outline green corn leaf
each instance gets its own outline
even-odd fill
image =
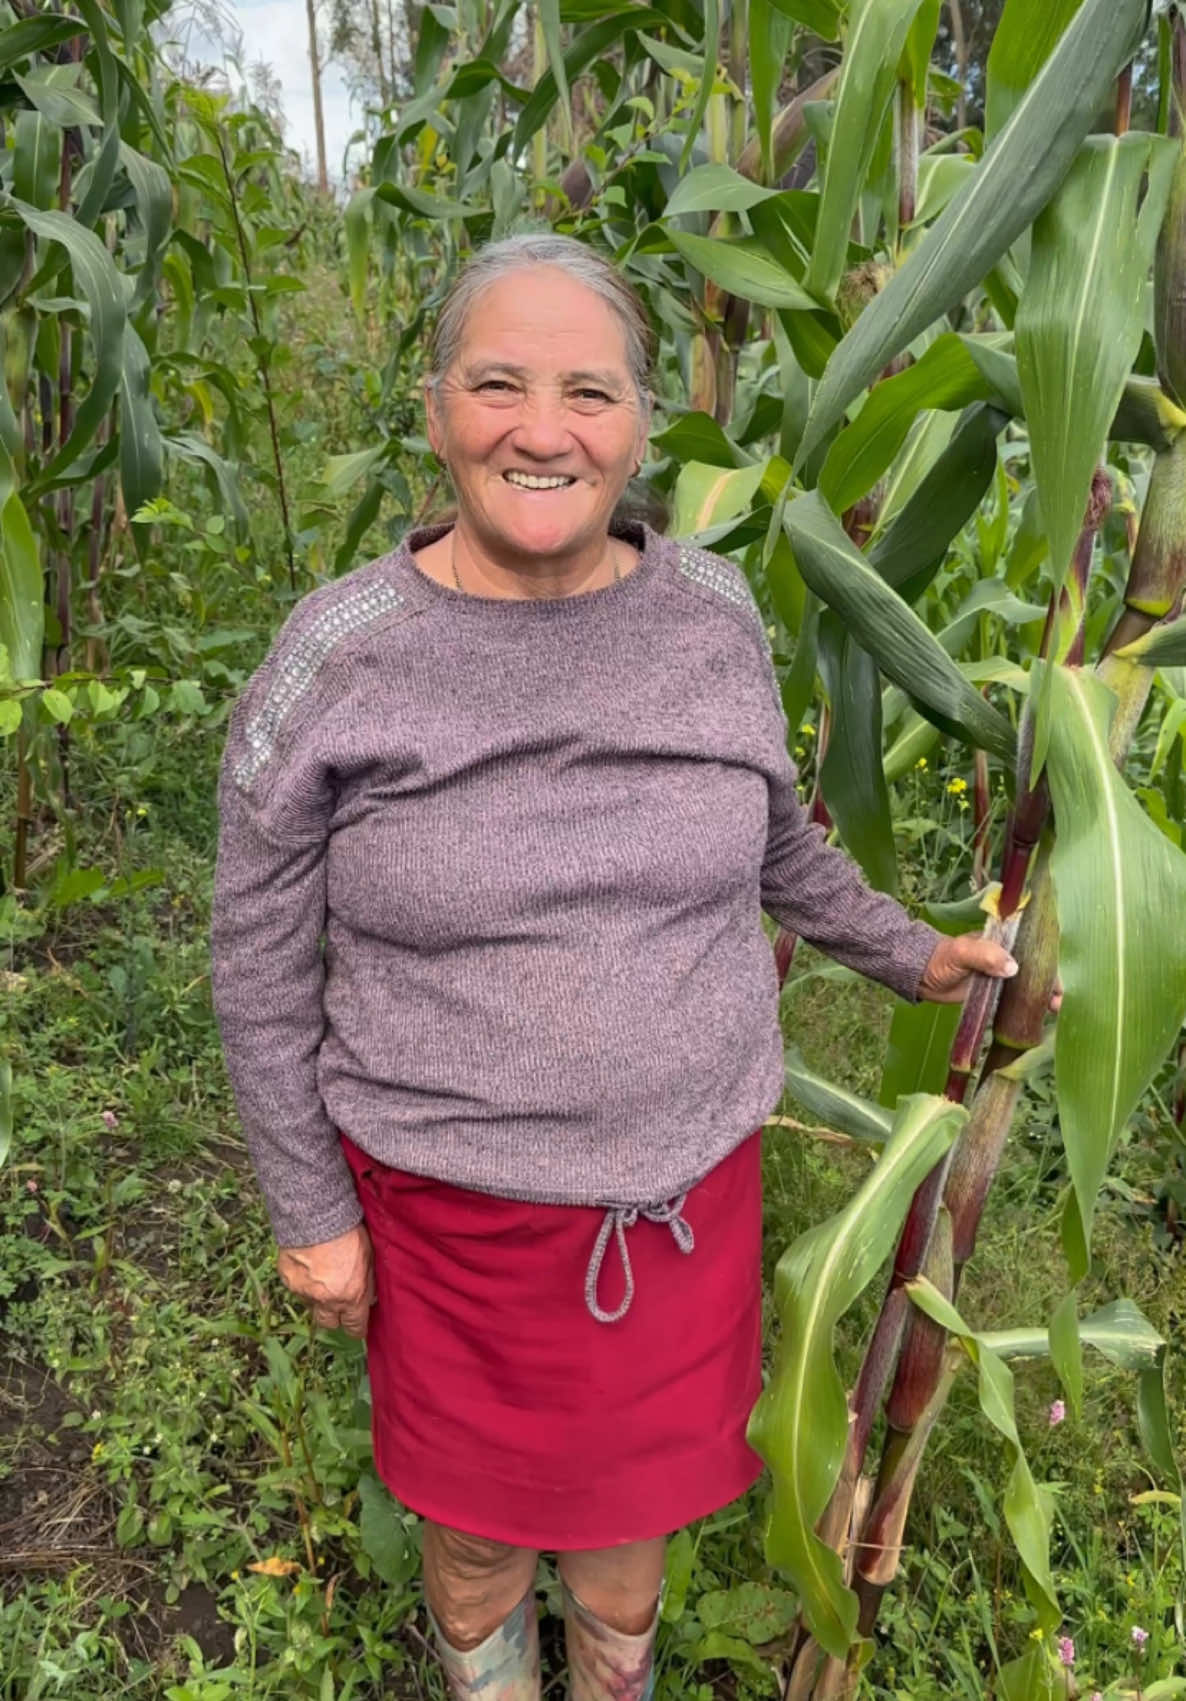
[[[1159,1365],[1165,1350],[1166,1342],[1132,1301],[1123,1297],[1079,1321],[1079,1331],[1082,1341],[1118,1367],[1130,1370],[1144,1370]],[[1049,1357],[1049,1334],[1043,1327],[998,1330],[982,1333],[979,1338],[1003,1359]]]
[[[940,1094],[946,1085],[950,1052],[961,1013],[961,1005],[945,1005],[922,1001],[914,1005],[899,999],[894,1006],[884,1067],[878,1093],[879,1103],[892,1107],[903,1097],[916,1092]],[[984,914],[977,908],[977,926],[983,924]]]
[[[1049,1550],[1052,1518],[1049,1494],[1034,1483],[1016,1424],[1013,1377],[1006,1363],[986,1342],[984,1337],[970,1330],[953,1305],[923,1276],[906,1284],[910,1297],[917,1306],[959,1340],[979,1372],[979,1398],[982,1412],[1005,1439],[1014,1458],[1004,1497],[1005,1519],[1032,1588],[1030,1593],[1044,1629],[1056,1627],[1061,1615],[1050,1569]]]
[[[830,1081],[808,1068],[798,1047],[789,1045],[784,1054],[784,1082],[787,1093],[826,1126],[855,1140],[883,1146],[890,1135],[893,1124],[893,1111],[860,1096],[840,1085]]]
[[[787,1571],[799,1593],[807,1626],[828,1654],[843,1660],[856,1637],[857,1599],[844,1582],[842,1558],[814,1533],[838,1479],[846,1444],[849,1419],[844,1387],[833,1358],[833,1331],[839,1319],[874,1278],[893,1249],[915,1189],[952,1144],[967,1113],[945,1099],[917,1095],[902,1102],[882,1156],[842,1212],[802,1235],[780,1259],[775,1276],[775,1302],[780,1328],[774,1371],[751,1416],[748,1439],[769,1465],[773,1476],[773,1510],[766,1537],[769,1563]]]
[[[1173,667],[1186,665],[1186,616],[1181,616],[1174,620],[1157,624],[1140,638],[1122,648],[1116,653],[1123,659],[1137,661],[1150,668]]]
[[[975,338],[945,332],[906,370],[876,385],[853,422],[839,433],[829,450],[819,477],[819,487],[837,513],[842,513],[873,489],[899,452],[915,419],[925,409],[961,410],[975,402],[990,401],[1003,409],[1007,404],[997,387],[986,377]]]
[[[832,711],[828,744],[819,775],[823,796],[844,843],[875,889],[897,895],[898,874],[888,790],[882,764],[881,731],[881,680],[875,660],[854,641],[838,616],[829,609],[820,621],[818,662]]]
[[[163,478],[163,443],[152,400],[150,359],[143,342],[132,326],[127,325],[124,334],[124,366],[119,393],[120,428],[120,477],[126,512],[132,514],[160,492]]]
[[[53,124],[66,128],[99,125],[102,121],[100,113],[89,96],[84,94],[74,86],[81,68],[76,65],[50,67],[26,74],[14,73],[13,78],[33,107]]]
[[[938,29],[942,0],[923,0],[909,31],[898,74],[909,90],[915,109],[925,109],[931,53]]]
[[[770,0],[772,7],[794,22],[798,23],[826,41],[836,40],[839,34],[842,0]]]
[[[1000,131],[1038,72],[1047,61],[1080,5],[1082,0],[1006,0],[989,52],[986,70],[986,133],[991,140]]]
[[[870,547],[868,559],[875,570],[909,602],[916,602],[942,565],[952,542],[977,510],[993,480],[997,465],[997,438],[1007,422],[1007,416],[991,404],[979,404],[971,408],[960,421],[948,445],[910,499]]]
[[[920,711],[942,728],[974,746],[984,747],[1007,762],[1015,758],[1016,739],[1011,725],[979,695],[919,617],[885,582],[850,541],[818,490],[789,503],[782,519],[804,581],[843,618],[852,636],[874,657],[882,672],[905,691]]]
[[[371,220],[371,204],[375,194],[373,188],[363,188],[353,194],[344,212],[343,222],[347,251],[347,264],[350,295],[355,315],[361,323],[365,320],[365,308],[369,263]]]
[[[4,71],[36,52],[43,52],[82,33],[83,27],[79,20],[57,13],[49,13],[39,17],[26,18],[0,31],[0,71]]]
[[[1061,584],[1081,529],[1092,480],[1143,334],[1148,277],[1178,149],[1171,141],[1134,132],[1123,137],[1093,136],[1083,146],[1062,187],[1034,225],[1031,265],[1015,321],[1017,359],[1039,497],[1056,583]],[[1138,218],[1137,206],[1146,171],[1150,184]]]
[[[769,0],[749,0],[748,26],[751,82],[754,117],[759,143],[763,182],[768,183],[776,176],[773,154],[773,126],[780,84],[793,28],[792,21]]]
[[[1181,1030],[1186,1011],[1186,928],[1165,926],[1165,917],[1186,914],[1186,859],[1142,812],[1115,768],[1107,743],[1116,699],[1098,679],[1075,669],[1053,668],[1048,772],[1058,829],[1052,864],[1061,940],[1059,965],[1065,993],[1056,1035],[1055,1064],[1060,1123],[1080,1222],[1083,1259],[1088,1254],[1094,1204],[1122,1127]],[[1072,1278],[1078,1282],[1086,1270],[1072,1266]]]
[[[60,186],[62,130],[38,111],[21,111],[15,115],[14,132],[12,189],[16,197],[36,207],[44,209],[56,206]]]
[[[680,171],[686,171],[701,130],[718,74],[718,56],[721,27],[721,11],[720,0],[704,0],[704,56],[692,112],[689,117],[687,132],[680,156]]]
[[[71,216],[55,211],[42,211],[14,198],[10,203],[34,234],[62,245],[69,256],[76,284],[87,301],[94,366],[92,386],[78,407],[73,430],[52,461],[42,470],[42,480],[51,478],[73,462],[94,437],[118,389],[123,371],[126,316],[124,284],[105,245],[93,232],[80,226]]]
[[[572,135],[572,115],[570,93],[565,69],[561,33],[560,6],[559,0],[537,0],[539,23],[543,36],[548,62],[554,78],[569,137]]]
[[[897,80],[897,69],[921,0],[852,0],[848,33],[825,164],[816,240],[805,280],[808,291],[822,302],[832,302],[842,276],[855,213]]]
[[[625,35],[640,31],[669,29],[670,21],[663,13],[646,5],[618,5],[608,15],[600,17],[572,41],[563,56],[564,74],[570,87],[591,63],[605,54]],[[554,72],[550,69],[537,82],[517,119],[510,151],[517,158],[549,116],[559,97],[559,90]]]
[[[652,435],[650,444],[661,453],[682,462],[694,460],[707,464],[731,468],[750,465],[750,457],[731,440],[714,418],[700,411],[694,411],[679,418],[662,431]]]
[[[729,469],[689,462],[680,470],[673,496],[671,530],[676,538],[696,535],[748,511],[760,486],[765,468],[765,463]]]
[[[813,311],[817,304],[796,281],[752,239],[726,240],[701,236],[665,226],[667,235],[682,257],[697,271],[733,295],[769,308]]]
[[[239,483],[237,470],[201,437],[192,433],[173,433],[165,441],[169,451],[203,467],[212,482],[223,510],[232,517],[238,536],[245,538],[250,534],[250,521]]]
[[[777,191],[763,187],[742,176],[729,165],[710,163],[695,168],[680,180],[667,203],[664,216],[668,218],[706,211],[744,211],[764,200],[777,196]]]
[[[1031,223],[1059,186],[1120,70],[1132,56],[1145,26],[1146,0],[1083,0],[1080,10],[965,187],[950,202],[882,292],[866,308],[837,349],[820,384],[798,456],[804,462],[842,416],[847,406],[917,335],[979,283]]]
[[[791,731],[798,727],[815,693],[819,622],[821,614],[820,600],[811,592],[805,591],[802,616],[792,665],[782,680],[780,694],[784,714]],[[772,561],[772,567],[776,565],[777,555]]]
[[[44,624],[41,570],[37,542],[17,488],[15,470],[7,450],[0,447],[0,648],[6,650],[12,677],[19,680],[40,678]]]
[[[153,295],[165,247],[168,241],[172,222],[172,186],[167,172],[158,164],[121,141],[119,145],[119,161],[126,173],[136,198],[137,210],[145,238],[146,252],[137,282],[133,305],[137,307]]]

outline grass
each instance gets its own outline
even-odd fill
[[[418,1589],[416,1522],[392,1503],[370,1469],[362,1353],[357,1343],[317,1334],[272,1276],[272,1245],[228,1098],[210,1007],[206,955],[215,773],[227,700],[251,660],[241,642],[200,675],[213,713],[79,727],[72,741],[73,792],[92,806],[39,821],[35,904],[0,898],[4,1043],[14,1068],[16,1138],[0,1179],[0,1701],[225,1701],[229,1697],[365,1701],[383,1694],[442,1701]],[[1053,1373],[1042,1363],[1017,1368],[1018,1421],[1034,1472],[1053,1494],[1055,1571],[1084,1689],[1129,1694],[1178,1668],[1185,1587],[1173,1505],[1157,1498],[1136,1430],[1133,1378],[1090,1359],[1084,1414],[1052,1428]],[[964,1375],[924,1461],[901,1572],[888,1597],[865,1690],[874,1701],[990,1696],[999,1664],[1027,1650],[1032,1623],[1001,1509],[1009,1461]],[[763,1561],[761,1487],[673,1541],[658,1658],[660,1701],[722,1701],[774,1693],[794,1601]],[[1046,1322],[1064,1289],[1057,1223],[1066,1179],[1048,1086],[1039,1083],[1015,1132],[960,1304],[976,1327]],[[1172,1341],[1186,1309],[1186,1277],[1157,1195],[1182,1146],[1156,1094],[1135,1118],[1097,1227],[1095,1268],[1084,1310],[1126,1292]],[[891,1000],[870,985],[814,976],[804,951],[785,1002],[786,1028],[813,1066],[863,1092],[875,1093]],[[232,571],[213,539],[199,545],[216,590],[202,607],[176,606],[170,531],[129,596],[151,631],[170,629],[170,671],[196,664],[175,635],[224,625],[268,636],[283,610],[266,562]],[[770,1131],[765,1157],[767,1274],[786,1244],[843,1204],[870,1160],[782,1128]],[[292,446],[294,482],[312,477],[322,455],[366,441],[365,352],[315,340],[310,325],[343,322],[338,286],[317,272],[294,334],[334,411]],[[76,895],[55,882],[67,843],[75,866],[152,880],[120,900]],[[879,1299],[871,1290],[846,1321],[837,1347],[849,1373]],[[934,774],[911,782],[910,820],[955,807]],[[544,1627],[548,1694],[563,1692],[562,1654],[551,1618]],[[0,819],[12,819],[12,774],[0,773]],[[932,889],[939,871],[912,869],[912,889]],[[545,1564],[540,1591],[556,1607],[555,1577]],[[1150,1631],[1139,1658],[1130,1639],[1134,1624]],[[368,536],[372,550],[389,541],[386,521]]]

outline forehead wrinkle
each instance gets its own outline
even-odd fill
[[[496,373],[504,373],[520,379],[529,379],[532,375],[531,370],[513,362],[489,358],[463,362],[465,375],[471,379]],[[608,388],[620,387],[629,378],[608,369],[575,369],[561,372],[557,375],[565,383],[586,382],[595,382]]]

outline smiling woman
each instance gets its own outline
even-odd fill
[[[463,272],[438,321],[425,397],[430,444],[448,470],[458,501],[458,521],[448,536],[416,553],[419,567],[440,581],[492,596],[554,596],[580,593],[620,578],[637,562],[638,551],[610,534],[611,515],[631,476],[642,464],[650,418],[649,368],[650,328],[636,300],[614,272],[588,250],[561,237],[516,238],[488,249]]]
[[[496,243],[470,261],[440,315],[426,397],[430,436],[457,492],[456,522],[412,532],[398,550],[303,599],[234,712],[224,763],[214,923],[214,991],[236,1098],[279,1242],[279,1273],[324,1324],[367,1334],[376,1466],[399,1500],[424,1516],[425,1593],[457,1701],[536,1701],[539,1684],[534,1578],[540,1549],[558,1551],[574,1701],[639,1701],[648,1692],[666,1533],[743,1493],[760,1469],[745,1428],[760,1386],[760,1126],[782,1093],[778,982],[761,911],[906,997],[958,998],[971,971],[1010,973],[1006,953],[973,935],[945,941],[867,885],[801,807],[765,631],[745,577],[732,562],[613,515],[647,440],[649,333],[643,309],[611,265],[574,241],[549,236]]]

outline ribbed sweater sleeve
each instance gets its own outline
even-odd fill
[[[318,1088],[318,1055],[325,1029],[322,936],[325,924],[327,833],[331,801],[328,777],[318,767],[312,726],[289,742],[282,758],[251,780],[251,749],[245,733],[273,670],[265,666],[235,710],[223,761],[219,787],[220,830],[212,921],[212,988],[227,1066],[246,1139],[279,1246],[316,1245],[348,1230],[363,1217],[353,1181]]]

